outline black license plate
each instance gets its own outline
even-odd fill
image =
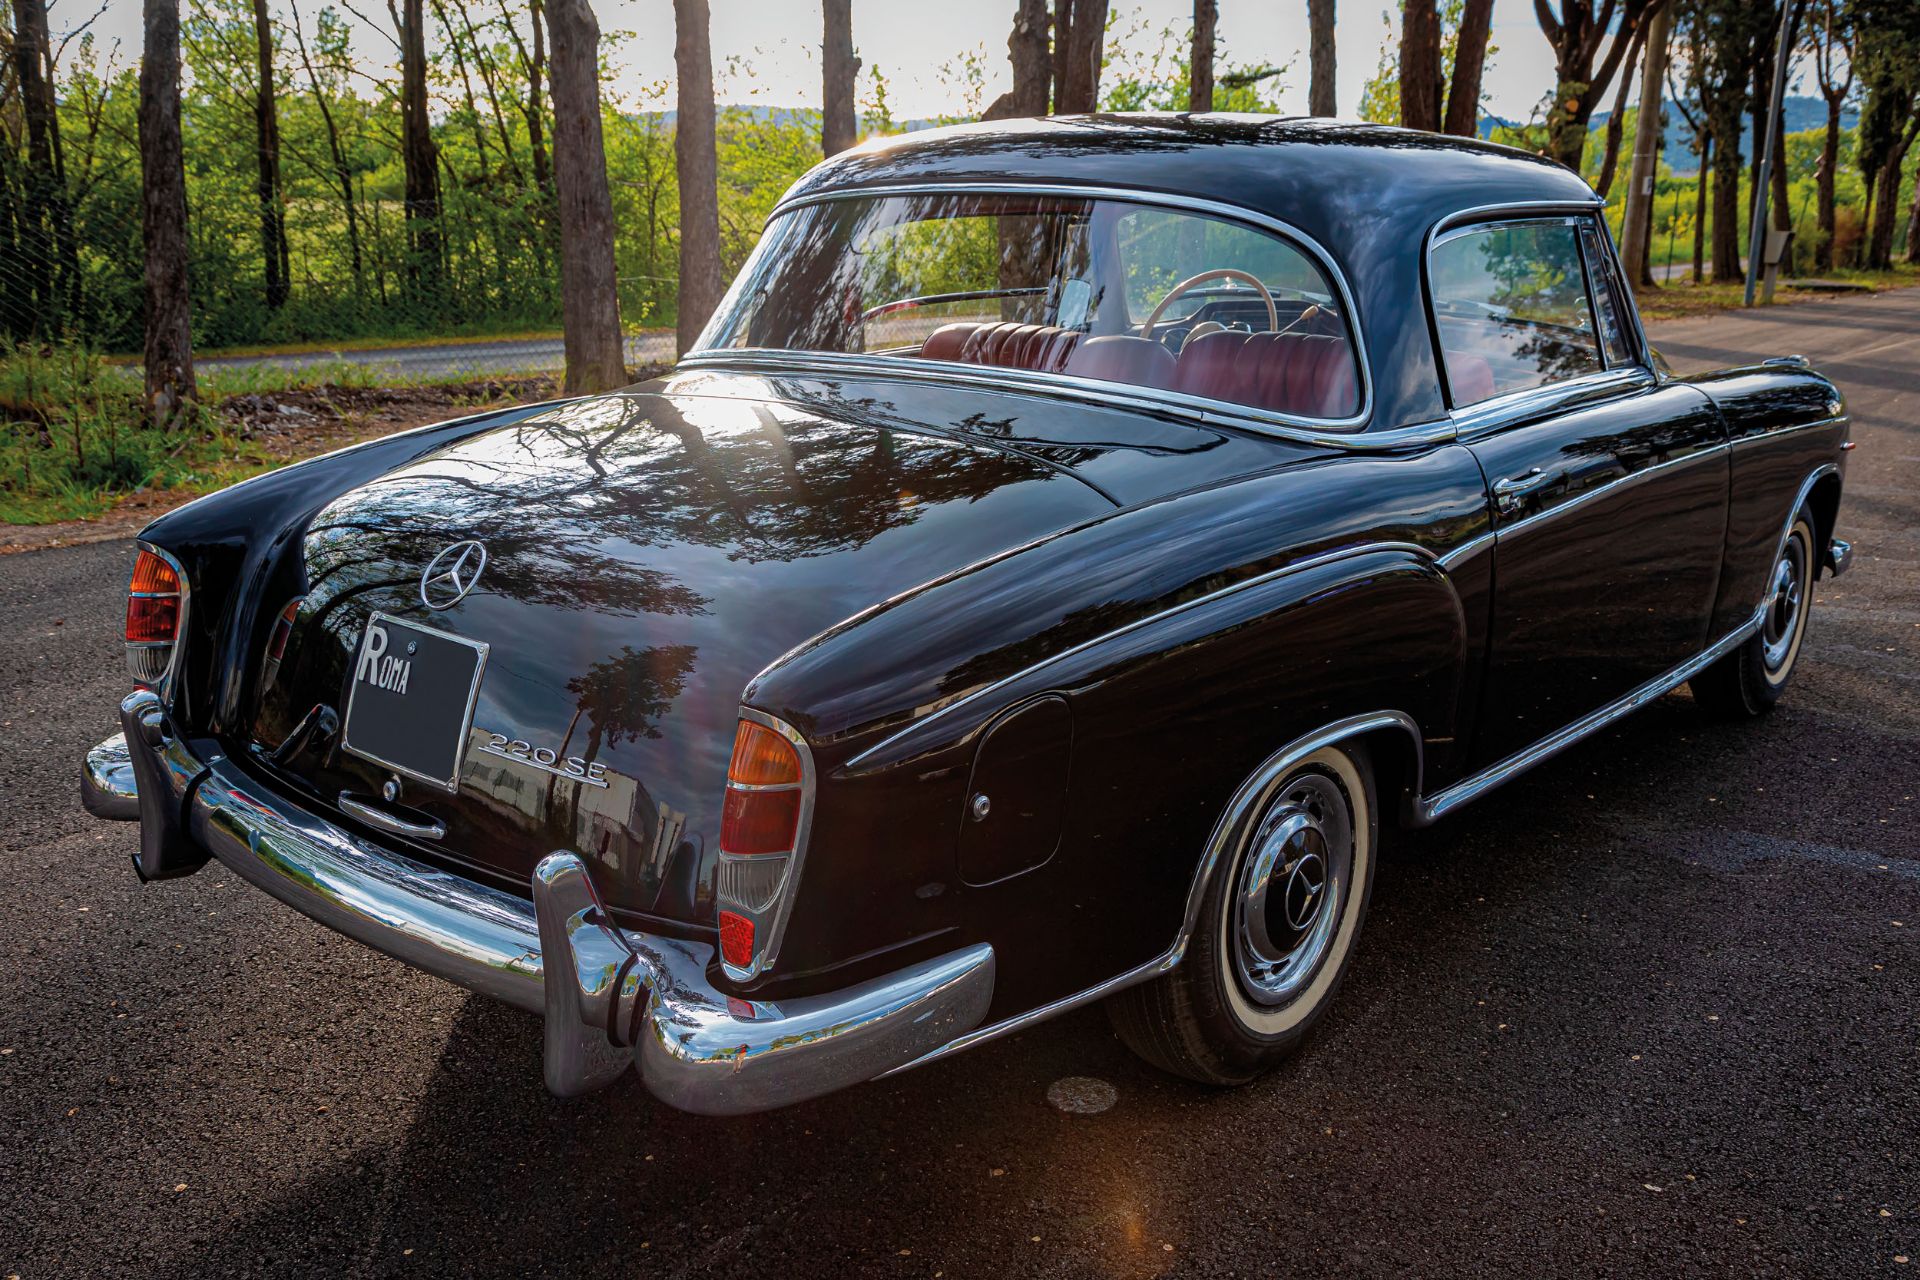
[[[479,686],[490,646],[375,612],[370,616],[357,653],[348,694],[342,742],[349,753],[447,791],[456,792]]]

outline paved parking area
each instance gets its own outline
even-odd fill
[[[1795,690],[1763,724],[1714,724],[1674,695],[1461,814],[1386,850],[1361,951],[1340,1006],[1307,1054],[1249,1089],[1209,1093],[1159,1075],[1129,1057],[1094,1008],[910,1075],[768,1116],[713,1122],[664,1110],[633,1084],[563,1103],[542,1091],[536,1022],[399,966],[294,915],[215,867],[185,881],[140,887],[126,864],[133,830],[89,821],[76,803],[76,757],[108,732],[124,680],[116,638],[128,552],[124,542],[0,557],[0,879],[0,1276],[509,1274],[1002,1276],[1590,1274],[1920,1275],[1920,354],[1920,290],[1669,324],[1654,337],[1682,368],[1799,350],[1840,380],[1857,417],[1844,527],[1859,549],[1853,574],[1823,586]],[[1068,1116],[1047,1105],[1047,1086],[1064,1076],[1098,1076],[1118,1091],[1107,1112]]]

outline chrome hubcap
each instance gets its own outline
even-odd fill
[[[1264,817],[1243,858],[1236,896],[1234,954],[1237,976],[1248,997],[1262,1005],[1281,1005],[1293,999],[1310,982],[1330,952],[1351,878],[1352,830],[1347,801],[1331,777],[1309,773],[1293,780]]]
[[[1805,542],[1796,533],[1788,542],[1784,552],[1773,573],[1768,603],[1761,629],[1763,659],[1769,672],[1779,671],[1789,657],[1800,625],[1804,601],[1807,558]]]

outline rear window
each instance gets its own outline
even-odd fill
[[[1261,227],[1207,214],[1116,200],[1033,194],[945,193],[844,198],[803,206],[776,219],[696,348],[873,355],[1080,379],[1226,402],[1273,414],[1322,421],[1350,419],[1362,409],[1362,379],[1344,307],[1320,264],[1296,243]]]

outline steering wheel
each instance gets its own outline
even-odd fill
[[[1173,301],[1199,284],[1216,279],[1232,279],[1251,285],[1261,296],[1267,312],[1270,332],[1279,328],[1277,310],[1272,294],[1258,278],[1245,271],[1229,268],[1218,268],[1199,273],[1179,282],[1166,294],[1147,319],[1139,336],[1150,339],[1154,328]]]

